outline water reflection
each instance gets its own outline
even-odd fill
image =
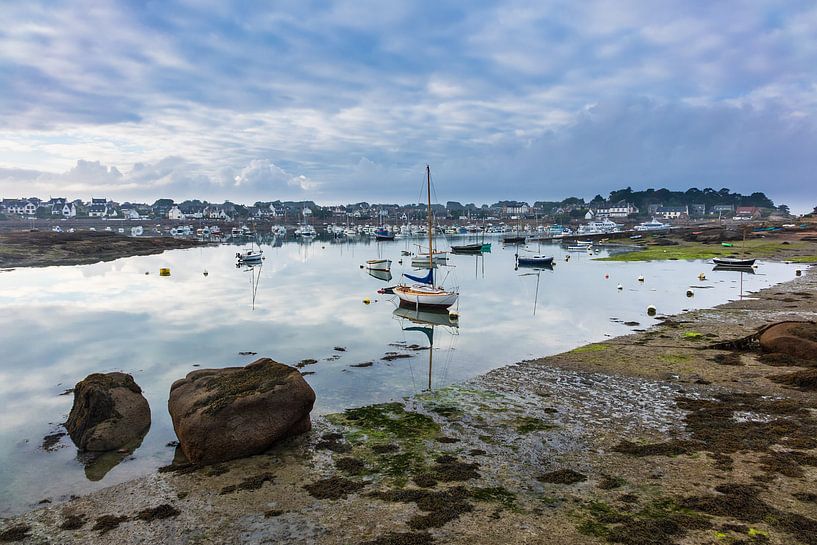
[[[433,353],[435,349],[434,344],[434,331],[436,327],[441,326],[449,328],[453,337],[459,327],[458,318],[455,319],[452,315],[447,312],[437,312],[399,307],[393,311],[393,315],[401,321],[401,327],[403,331],[418,332],[423,333],[426,337],[429,343],[428,350],[428,375],[427,390],[432,390]],[[450,363],[450,358],[453,347],[453,341],[451,346],[446,352],[447,355],[446,364]],[[408,326],[405,322],[409,322]]]
[[[226,245],[175,251],[84,266],[22,269],[0,274],[0,331],[4,331],[4,355],[0,373],[0,495],[4,500],[0,512],[19,510],[42,499],[78,494],[149,472],[172,461],[175,435],[165,408],[171,383],[197,368],[243,365],[263,355],[291,365],[308,358],[316,359],[306,378],[318,394],[314,412],[320,415],[353,406],[395,400],[419,390],[412,371],[421,365],[420,389],[427,387],[427,357],[432,357],[433,386],[464,380],[504,364],[559,352],[631,330],[621,322],[636,321],[647,328],[654,320],[644,314],[647,305],[656,305],[660,314],[672,314],[687,308],[709,307],[794,276],[795,265],[761,263],[756,275],[743,275],[743,289],[718,273],[706,281],[695,280],[709,265],[703,262],[603,263],[584,253],[565,261],[567,249],[543,244],[537,253],[554,256],[558,264],[553,271],[513,272],[517,247],[497,248],[493,254],[449,256],[446,282],[459,288],[461,323],[444,323],[448,316],[396,315],[389,296],[376,293],[388,279],[374,277],[359,264],[378,255],[392,260],[392,276],[412,271],[409,257],[400,254],[415,250],[410,239],[379,243],[338,241],[294,243],[263,239],[264,264],[246,271],[235,267],[235,246]],[[66,440],[54,453],[39,449],[43,436],[54,432],[69,412],[73,397],[59,395],[91,372],[123,371],[133,375],[153,409],[153,426],[134,452],[118,459],[116,465],[100,460],[92,471],[77,460],[76,449]],[[403,351],[411,357],[393,360],[383,359],[394,343],[431,345],[432,340],[411,327],[432,329],[434,350]],[[691,284],[704,285],[691,300],[684,295]],[[172,276],[159,277],[161,267],[171,268]],[[434,244],[445,251],[444,240]]]

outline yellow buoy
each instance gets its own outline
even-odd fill
[[[171,273],[169,268],[160,268],[159,272],[160,276],[170,276]]]
[[[364,298],[363,301],[363,303],[367,305],[371,303],[371,300],[368,298]]]
[[[698,275],[698,280],[701,281],[705,280],[706,278],[706,276],[703,272]]]

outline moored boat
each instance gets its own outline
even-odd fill
[[[728,267],[752,267],[755,263],[756,259],[748,259],[726,258],[713,258],[713,264]]]
[[[368,270],[383,271],[389,271],[392,262],[388,259],[372,259],[366,261],[365,266]]]
[[[553,266],[554,258],[553,256],[545,256],[536,255],[532,256],[517,256],[517,267],[545,267],[549,268]]]

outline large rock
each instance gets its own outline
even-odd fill
[[[781,322],[767,327],[761,334],[759,338],[761,348],[764,352],[781,353],[805,360],[817,361],[817,325],[813,322]]]
[[[315,400],[315,393],[297,369],[266,358],[262,358],[244,367],[200,370],[192,372],[172,385],[168,404],[173,424],[182,450],[189,461],[196,463],[211,463],[249,456],[264,452],[281,439],[311,430],[310,412]]]
[[[151,424],[151,415],[148,403],[132,376],[124,373],[114,372],[103,374],[95,373],[76,384],[74,391],[74,403],[65,426],[71,438],[78,448],[83,451],[106,451],[120,449],[141,441]]]

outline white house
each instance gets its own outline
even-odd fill
[[[656,216],[665,219],[675,219],[679,218],[683,216],[688,216],[688,206],[660,206],[656,211]]]
[[[594,217],[594,213],[592,209],[589,209],[587,213],[585,214],[584,219],[587,220],[592,220]]]
[[[183,220],[185,217],[176,204],[168,212],[168,219],[173,220]]]
[[[71,218],[76,216],[76,208],[73,202],[70,203],[66,202],[63,206],[60,212],[64,218]]]
[[[38,206],[34,203],[30,201],[27,201],[23,207],[23,213],[26,215],[32,216],[36,214]]]
[[[630,203],[623,200],[616,203],[609,205],[608,212],[609,217],[614,217],[625,218],[632,214],[638,213],[638,209]]]
[[[123,208],[122,211],[124,219],[129,220],[139,220],[140,216],[138,212],[135,208]]]

